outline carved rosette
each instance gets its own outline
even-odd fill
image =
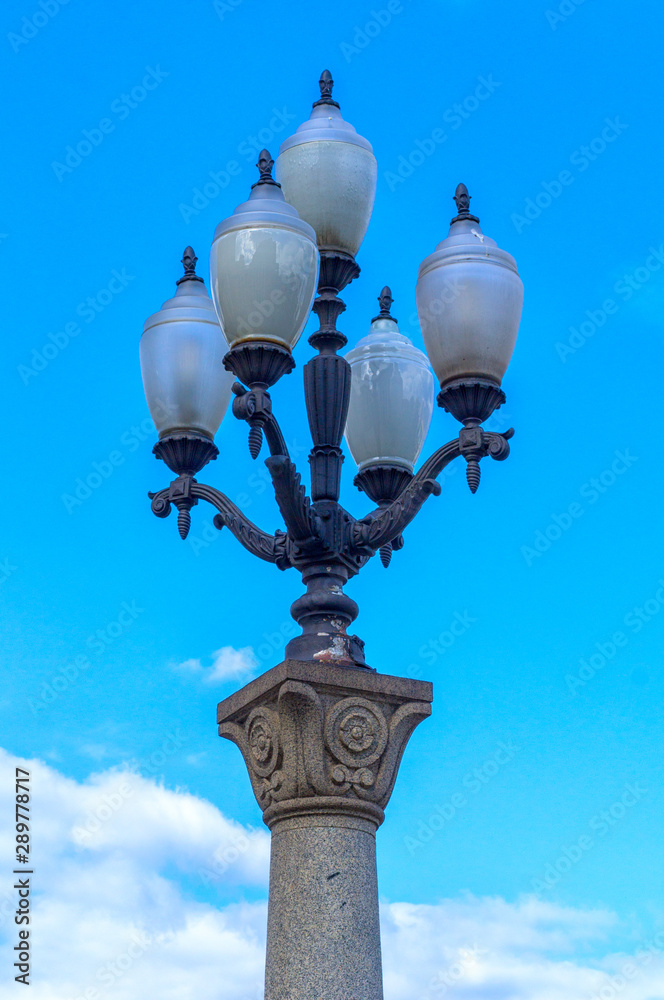
[[[269,826],[282,816],[314,811],[354,813],[379,824],[392,791],[403,752],[416,725],[430,714],[431,685],[425,682],[296,661],[285,661],[219,705],[219,734],[237,744],[243,755],[256,797]]]
[[[248,750],[252,768],[258,782],[262,778],[261,793],[262,798],[269,797],[272,791],[278,789],[281,784],[281,776],[276,767],[281,755],[281,748],[278,716],[268,709],[258,707],[252,710],[244,727]]]
[[[352,697],[343,699],[327,711],[325,723],[325,739],[327,748],[332,756],[338,763],[330,768],[331,781],[340,787],[339,792],[343,795],[352,787],[359,796],[364,797],[375,784],[375,772],[369,767],[379,761],[387,745],[389,734],[386,718],[379,704],[374,705],[365,698]]]

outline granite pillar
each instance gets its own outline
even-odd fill
[[[406,744],[416,725],[431,713],[432,684],[355,669],[287,659],[218,705],[219,734],[233,741],[241,749],[263,818],[272,833],[265,991],[265,1000],[383,1000],[374,832],[382,822]]]

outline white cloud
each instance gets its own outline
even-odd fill
[[[603,941],[616,922],[616,916],[603,910],[587,911],[557,906],[526,896],[513,905],[499,898],[477,898],[469,895],[459,900],[448,900],[436,905],[391,904],[383,908],[383,952],[388,959],[386,971],[386,994],[393,1000],[434,1000],[451,992],[455,997],[509,1000],[577,1000],[589,995],[602,978],[594,969],[568,957],[586,950],[587,943]]]
[[[0,750],[0,854],[6,859],[13,855],[13,831],[7,819],[13,806],[13,769],[18,765],[31,770],[35,857],[32,938],[35,958],[31,995],[34,1000],[74,1000],[90,989],[98,991],[90,999],[140,1000],[157,994],[163,1000],[183,1000],[195,994],[201,1000],[256,997],[262,975],[265,903],[219,907],[196,901],[195,894],[205,886],[233,887],[232,894],[242,895],[238,887],[257,887],[266,893],[269,861],[269,836],[266,830],[252,830],[224,816],[213,804],[181,790],[171,791],[132,772],[113,770],[94,775],[80,784],[39,761],[25,762]],[[0,936],[9,943],[6,958],[16,942],[13,915],[16,895],[6,865],[0,875]],[[12,981],[10,960],[0,964],[0,990]]]
[[[176,669],[200,675],[205,683],[223,683],[231,679],[247,681],[253,677],[259,662],[252,647],[235,648],[230,646],[224,646],[212,654],[212,662],[209,667],[205,667],[199,658],[191,658],[176,665]]]
[[[267,831],[247,828],[224,816],[214,805],[183,790],[169,790],[137,774],[110,770],[78,783],[39,761],[24,762],[0,750],[0,808],[4,823],[11,813],[14,766],[28,767],[32,773],[35,859],[33,923],[34,972],[30,995],[35,1000],[76,1000],[90,990],[87,1000],[141,1000],[150,995],[166,1000],[256,1000],[262,995],[266,902],[216,904],[195,898],[204,885],[230,890],[231,898],[242,898],[244,888],[256,887],[266,895],[269,843]],[[610,937],[625,931],[615,914],[605,910],[580,910],[526,897],[516,902],[468,896],[431,905],[396,903],[381,906],[386,1000],[439,1000],[450,995],[460,1000],[610,1000],[648,1000],[664,996],[664,935],[650,955],[639,944],[630,956],[609,946]],[[12,880],[8,875],[0,885],[0,932],[10,954],[14,939]],[[0,832],[0,855],[11,858],[14,833],[8,823]],[[0,987],[12,981],[10,960],[0,966]]]

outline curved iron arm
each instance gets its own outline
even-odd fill
[[[462,454],[470,462],[477,462],[487,455],[499,461],[506,459],[510,450],[508,441],[514,434],[513,428],[502,434],[484,431],[478,428],[462,428],[458,438],[447,443],[431,455],[397,499],[385,508],[378,507],[366,517],[355,522],[352,531],[352,544],[356,550],[362,551],[368,548],[375,551],[398,536],[413,519],[431,494],[439,495],[442,487],[435,481],[445,467]]]
[[[152,509],[156,516],[163,518],[170,514],[172,504],[176,505],[181,515],[184,509],[188,521],[188,510],[200,500],[206,501],[216,508],[219,513],[214,517],[214,524],[220,531],[225,525],[236,538],[248,551],[262,559],[275,564],[282,570],[291,566],[287,553],[287,535],[279,530],[274,536],[266,533],[249,520],[235,504],[224,494],[214,488],[187,477],[186,481],[176,480],[168,487],[154,494],[149,494],[152,499]]]
[[[444,467],[461,454],[458,439],[446,444],[433,454],[422,467],[396,500],[386,507],[379,507],[364,518],[354,523],[352,531],[352,542],[355,548],[376,550],[399,535],[416,515],[426,500],[433,493],[439,496],[441,488],[436,479]]]
[[[286,443],[277,420],[272,411],[271,400],[268,392],[260,389],[247,390],[237,381],[232,387],[236,397],[233,403],[233,412],[236,417],[249,423],[252,429],[265,434],[271,454],[265,463],[271,475],[277,502],[291,539],[299,543],[311,541],[316,537],[315,522],[310,500],[301,484],[301,477],[290,457]]]

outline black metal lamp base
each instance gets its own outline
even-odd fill
[[[245,343],[232,348],[223,359],[224,367],[235,375],[245,385],[253,389],[261,388],[266,390],[277,382],[282,376],[291,372],[295,366],[292,356],[287,350],[269,342]]]
[[[219,453],[217,447],[211,439],[202,435],[186,434],[175,434],[166,436],[158,441],[152,450],[157,458],[164,460],[168,467],[179,476],[193,476],[210,461],[216,459]]]
[[[360,273],[360,269],[355,260],[351,255],[343,251],[330,248],[320,247],[320,266],[318,287],[319,292],[325,289],[334,289],[337,293],[345,288],[350,282],[358,277]]]
[[[345,303],[339,297],[338,292],[359,276],[360,269],[353,257],[345,252],[331,248],[320,247],[320,266],[318,288],[318,295],[313,305],[313,312],[317,315],[320,325],[320,329],[309,337],[310,345],[324,354],[333,353],[346,345],[348,339],[335,327],[339,317],[345,310]]]
[[[367,495],[374,503],[387,505],[396,499],[413,478],[413,474],[403,467],[383,465],[375,465],[367,468],[356,475],[353,482],[356,487]]]
[[[442,387],[437,399],[439,405],[467,427],[476,426],[482,423],[498,408],[505,402],[506,398],[504,393],[498,384],[490,380],[469,378],[451,381]]]
[[[402,467],[385,465],[375,465],[367,468],[355,476],[354,483],[359,490],[365,492],[370,499],[380,507],[387,507],[398,498],[414,477],[413,473]],[[380,557],[383,565],[386,569],[390,563],[393,550],[400,550],[403,546],[403,537],[400,532],[394,538],[380,546]]]

